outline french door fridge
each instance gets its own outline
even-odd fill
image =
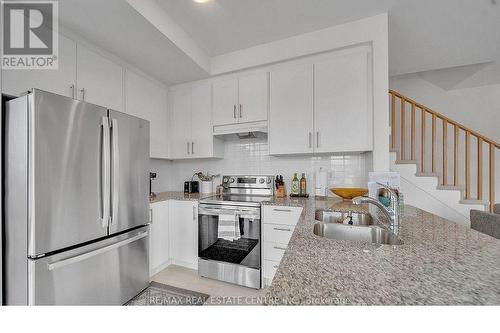
[[[28,94],[8,102],[6,109],[4,156],[5,160],[5,207],[4,300],[5,304],[123,304],[147,286],[149,279],[148,177],[149,173],[149,122],[126,114],[88,103],[35,89]]]

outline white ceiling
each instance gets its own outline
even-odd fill
[[[500,4],[495,5],[493,0],[244,0],[213,0],[205,4],[197,4],[190,0],[155,0],[160,7],[189,35],[196,44],[210,56],[218,55],[324,28],[389,11],[390,74],[394,75],[495,61],[500,58]],[[168,84],[188,81],[207,76],[203,70],[123,0],[60,0],[61,22],[79,34]]]
[[[59,8],[60,24],[91,42],[97,46],[117,56],[167,85],[194,80],[208,76],[205,72],[153,26],[148,22],[123,0],[59,0]]]
[[[389,6],[399,0],[255,0],[212,0],[204,4],[198,4],[190,0],[156,0],[196,42],[212,56],[220,55],[226,53],[328,27],[385,12]]]

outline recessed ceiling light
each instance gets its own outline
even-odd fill
[[[209,2],[211,0],[192,0],[193,2],[201,4]]]

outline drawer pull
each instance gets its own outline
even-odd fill
[[[273,229],[277,231],[285,231],[290,232],[291,230],[292,229],[280,228],[274,227]]]
[[[283,247],[274,246],[273,248],[278,250],[282,250],[284,251],[287,249]]]
[[[274,211],[283,212],[292,212],[292,210],[288,209],[273,209]]]

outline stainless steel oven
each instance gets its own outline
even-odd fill
[[[274,193],[273,176],[223,176],[224,194],[201,200],[199,205],[198,228],[198,250],[199,262],[198,267],[199,275],[252,288],[261,288],[261,202],[270,199]],[[221,215],[234,216],[234,224],[239,233],[239,238],[229,240],[219,237],[219,223]]]

